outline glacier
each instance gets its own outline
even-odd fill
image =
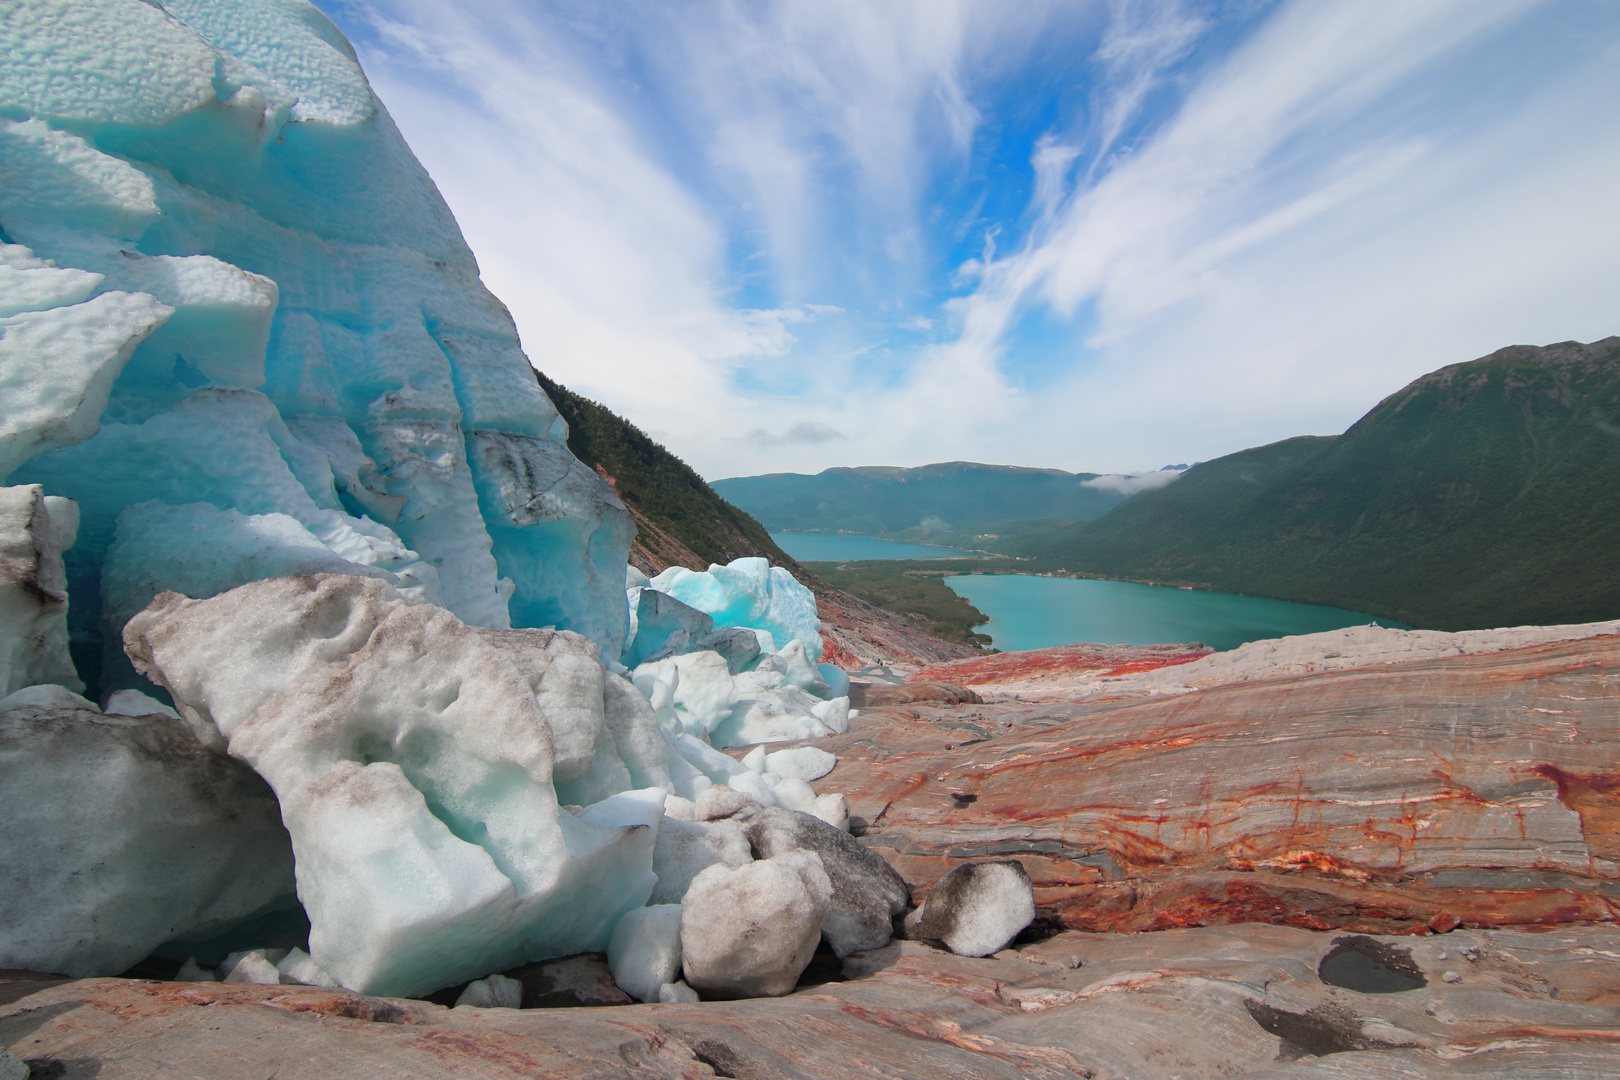
[[[284,550],[261,560],[309,563],[313,541],[359,567],[408,574],[423,595],[476,626],[576,629],[617,655],[629,620],[620,598],[632,524],[610,486],[566,451],[566,427],[535,381],[507,311],[488,291],[446,205],[371,91],[343,35],[310,4],[287,2],[28,0],[0,28],[7,60],[0,68],[0,365],[0,477],[77,501],[82,516],[78,541],[67,557],[70,636],[79,673],[96,693],[141,686],[117,654],[120,623],[164,587],[195,595],[223,579],[194,580],[175,565],[107,585],[101,570],[116,543],[133,550],[163,544],[153,513],[125,513],[142,504],[195,505],[301,528],[259,529],[250,547],[281,540]],[[240,533],[221,520],[200,532]]]
[[[48,845],[14,844],[8,859],[73,902],[33,908],[0,926],[0,959],[48,970],[111,975],[163,943],[205,935],[299,899],[310,919],[309,949],[237,948],[214,975],[188,960],[186,977],[306,981],[403,996],[471,980],[487,996],[504,968],[574,952],[606,949],[642,1000],[786,990],[822,936],[846,949],[849,897],[892,896],[889,878],[848,855],[848,800],[809,788],[837,759],[808,745],[733,759],[723,747],[810,739],[848,729],[848,677],[821,658],[815,597],[786,571],[757,558],[646,577],[627,565],[635,526],[610,484],[568,452],[568,428],[538,384],[505,307],[487,291],[447,206],[374,95],[342,33],[305,0],[19,0],[0,23],[0,738],[0,754],[28,783],[6,786]],[[760,953],[744,937],[789,911],[783,942]],[[745,821],[769,822],[769,853],[753,851]]]

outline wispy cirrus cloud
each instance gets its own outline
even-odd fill
[[[321,0],[351,35],[377,88],[454,209],[494,291],[511,307],[535,364],[651,429],[707,475],[960,458],[1117,471],[1214,455],[1299,432],[1336,430],[1412,376],[1499,346],[1613,333],[1620,227],[1608,194],[1620,150],[1620,10],[1586,0],[1443,0],[1326,5],[1288,0],[1108,0],[1008,5],[985,0],[701,0],[688,4],[570,0]]]

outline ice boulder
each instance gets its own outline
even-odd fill
[[[39,708],[95,711],[95,705],[86,698],[58,684],[36,684],[14,692],[0,700],[0,711],[32,707]]]
[[[632,623],[636,627],[633,639],[627,643],[621,662],[632,668],[649,660],[687,651],[697,640],[710,634],[714,628],[712,617],[666,594],[650,588],[637,588]]]
[[[811,744],[765,754],[764,771],[785,778],[795,778],[805,782],[817,780],[831,772],[837,766],[837,756]]]
[[[1021,863],[1013,859],[962,864],[952,869],[931,889],[922,905],[905,918],[906,933],[910,938],[942,941],[952,952],[966,956],[988,956],[1006,947],[1035,918],[1032,882]]]
[[[812,663],[820,657],[822,648],[815,596],[783,568],[771,566],[763,557],[740,558],[724,566],[713,564],[703,573],[676,566],[666,570],[650,580],[651,588],[670,595],[689,606],[712,616],[716,627],[747,627],[767,631],[776,642],[800,641]]]
[[[272,790],[248,768],[204,748],[182,722],[161,715],[105,716],[89,708],[64,709],[21,706],[0,712],[0,866],[5,866],[5,888],[0,890],[0,966],[85,976],[116,975],[170,939],[206,937],[289,898],[294,888],[292,849]]]
[[[712,866],[696,876],[682,903],[681,933],[682,967],[687,985],[711,997],[779,996],[791,991],[816,950],[833,888],[819,858],[807,851],[792,851],[739,867]]]
[[[493,974],[485,978],[470,982],[457,998],[455,1005],[482,1008],[521,1008],[523,986],[519,980],[498,974]]]
[[[696,1003],[701,1000],[695,991],[683,981],[677,981],[660,987],[658,998],[659,1003],[674,1004],[687,1004]]]
[[[153,714],[165,715],[177,720],[181,718],[175,710],[150,696],[135,690],[121,690],[110,694],[102,711],[109,715],[143,716]]]
[[[0,698],[26,686],[44,683],[58,684],[80,692],[85,689],[69,657],[66,616],[69,601],[62,553],[73,545],[78,525],[77,506],[69,500],[45,495],[41,486],[0,487]]]
[[[339,984],[366,993],[410,996],[539,959],[604,948],[622,913],[645,905],[654,887],[653,852],[672,757],[644,700],[601,666],[594,643],[569,632],[472,628],[438,606],[409,603],[384,581],[350,576],[316,575],[256,582],[203,601],[164,593],[125,627],[126,646],[137,668],[168,691],[185,720],[248,763],[275,789],[297,859],[298,894],[312,922],[309,954]]]
[[[661,987],[679,979],[681,974],[681,908],[679,904],[650,906],[633,910],[623,916],[613,934],[607,951],[609,965],[615,984],[641,1002],[658,1002]]]
[[[758,662],[763,652],[759,635],[752,628],[732,627],[723,627],[697,639],[693,649],[717,652],[726,660],[729,673],[735,675],[752,669]]]
[[[294,948],[276,964],[282,982],[291,984],[327,987],[336,987],[337,983],[302,949]]]
[[[848,698],[820,701],[797,687],[780,683],[762,685],[754,680],[743,682],[754,672],[738,678],[734,691],[736,700],[729,714],[708,735],[715,745],[726,747],[758,743],[800,740],[848,731]]]
[[[441,603],[437,571],[403,546],[394,534],[366,519],[353,519],[330,511],[314,515],[308,525],[286,513],[245,514],[204,503],[174,505],[150,501],[125,508],[116,519],[114,541],[106,553],[101,575],[103,650],[101,669],[102,691],[143,684],[122,654],[122,631],[126,622],[161,592],[172,591],[200,600],[256,580],[323,572],[375,577],[395,586],[408,600]]]
[[[222,977],[220,981],[228,983],[242,983],[275,985],[280,984],[282,977],[275,961],[264,955],[263,950],[257,950],[241,957],[231,964],[229,972]]]
[[[707,649],[651,660],[636,667],[631,676],[635,685],[652,701],[663,725],[722,747],[811,738],[848,730],[848,699],[817,697],[830,689],[814,666],[808,664],[802,642],[794,640],[780,651],[758,655],[751,669],[733,674],[731,662],[720,652]]]
[[[822,932],[838,957],[885,946],[891,938],[892,917],[905,911],[909,903],[909,889],[896,871],[877,854],[841,830],[807,813],[769,807],[751,812],[741,819],[752,850],[757,858],[769,859],[791,852],[813,853],[825,870],[833,889]]]
[[[146,501],[182,508],[200,503],[247,518],[283,515],[349,562],[397,573],[399,566],[346,553],[375,539],[436,571],[441,602],[468,625],[551,626],[588,635],[616,660],[625,642],[624,572],[633,525],[610,485],[566,450],[567,428],[537,383],[507,311],[480,283],[476,264],[443,200],[374,95],[342,33],[304,0],[42,0],[6,10],[0,90],[0,474],[79,501],[85,525],[67,563],[75,657],[94,697],[105,692],[97,665],[116,654],[118,616],[102,619],[101,572],[116,534],[134,548],[154,549],[164,538],[140,534],[123,512]],[[276,559],[247,560],[239,569],[270,575]],[[184,541],[200,544],[211,528],[187,530]],[[288,555],[311,548],[292,536]]]
[[[735,867],[748,864],[754,857],[741,824],[732,821],[688,822],[666,817],[659,827],[653,862],[657,883],[650,894],[650,902],[655,905],[680,904],[694,878],[711,866],[718,865]],[[727,792],[729,788],[711,787],[699,799],[710,799],[710,792]],[[759,805],[749,799],[749,805]]]

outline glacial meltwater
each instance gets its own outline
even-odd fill
[[[771,533],[771,538],[795,560],[806,561],[909,560],[959,557],[973,554],[960,549],[879,539],[867,535]]]
[[[1200,641],[1222,652],[1250,641],[1317,632],[1373,622],[1372,616],[1343,609],[1250,596],[1103,580],[1059,578],[1028,575],[958,575],[945,578],[946,584],[989,617],[989,622],[974,629],[991,636],[994,647],[1006,651],[1040,648],[1082,642],[1135,645]],[[1379,618],[1379,625],[1407,629],[1408,625]]]

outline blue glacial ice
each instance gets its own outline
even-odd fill
[[[119,823],[105,878],[144,891],[145,921],[103,917],[125,894],[106,888],[66,912],[35,906],[23,949],[12,925],[0,925],[0,956],[51,970],[109,974],[175,934],[200,932],[285,899],[287,833],[311,939],[295,965],[311,979],[376,993],[418,993],[529,961],[608,946],[623,913],[682,901],[687,885],[707,869],[713,910],[773,873],[790,893],[820,879],[813,851],[777,853],[759,873],[737,823],[702,818],[699,806],[785,807],[843,825],[848,802],[809,789],[831,757],[794,750],[737,761],[714,747],[815,737],[848,728],[847,678],[823,664],[814,595],[762,558],[626,580],[633,523],[610,486],[567,451],[567,427],[536,382],[505,307],[487,291],[449,210],[370,89],[342,33],[304,0],[27,0],[0,21],[0,485],[0,718],[47,819],[53,794]],[[801,915],[787,966],[756,977],[724,970],[740,944],[710,908],[681,910],[709,986],[788,986],[816,934],[818,903],[775,897]],[[61,751],[77,726],[110,734],[109,762],[151,730],[192,740],[130,781],[80,790]],[[268,805],[258,781],[217,752],[247,763],[275,792],[286,834],[258,808],[250,844],[193,803],[142,795],[200,775]],[[655,961],[635,961],[639,996],[675,994],[667,911]],[[76,872],[23,848],[7,864],[46,878]],[[186,875],[157,871],[184,858],[191,835],[210,853]],[[61,813],[58,832],[85,832],[83,818]]]
[[[632,524],[610,487],[566,452],[566,429],[534,379],[505,308],[485,290],[449,210],[373,95],[341,33],[306,3],[78,0],[30,3],[7,17],[0,77],[0,362],[0,475],[79,501],[84,523],[67,563],[74,659],[96,693],[132,685],[122,664],[101,676],[115,624],[134,599],[104,594],[100,570],[116,540],[137,546],[150,514],[119,523],[125,509],[148,502],[293,518],[313,539],[363,567],[423,564],[416,580],[462,619],[481,626],[554,626],[583,632],[617,655],[627,623],[621,592]],[[186,591],[202,584],[182,575],[150,584]]]
[[[785,644],[796,639],[802,643],[812,663],[820,658],[822,646],[815,596],[784,569],[770,566],[764,558],[740,558],[725,566],[713,565],[701,572],[677,566],[669,568],[650,580],[649,587],[674,597],[682,603],[711,616],[716,627],[749,627],[768,632],[775,643]]]

